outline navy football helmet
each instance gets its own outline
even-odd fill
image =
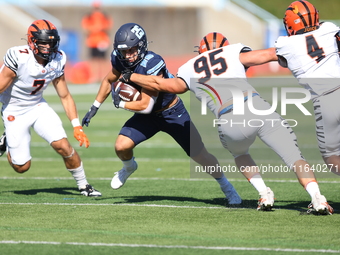
[[[114,44],[114,49],[119,60],[126,68],[131,68],[137,65],[145,56],[147,52],[147,39],[145,31],[141,26],[135,23],[128,23],[121,26],[118,30],[115,35]],[[137,58],[135,62],[130,62],[126,59],[122,53],[123,50],[127,50],[132,48],[137,46]]]

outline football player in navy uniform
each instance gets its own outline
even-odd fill
[[[115,107],[125,109],[135,113],[124,125],[120,131],[115,144],[115,150],[118,157],[122,160],[123,166],[121,170],[116,173],[111,182],[111,188],[117,189],[123,186],[127,179],[137,168],[137,163],[134,157],[133,148],[142,142],[150,138],[160,131],[166,132],[175,139],[175,140],[193,160],[203,166],[215,166],[219,164],[216,158],[212,154],[208,153],[196,128],[191,121],[190,117],[182,101],[176,94],[151,91],[135,85],[141,89],[141,99],[137,101],[126,102],[121,100],[119,96],[119,88],[116,92],[111,85],[118,80],[122,73],[131,72],[142,74],[159,76],[165,78],[170,78],[174,76],[169,72],[163,59],[160,55],[148,50],[148,44],[146,34],[143,28],[139,25],[135,23],[128,23],[121,26],[115,34],[114,44],[114,48],[111,55],[111,60],[112,68],[103,80],[93,104],[83,119],[82,124],[88,126],[92,117],[95,115],[100,106],[112,91],[112,96]],[[227,199],[230,204],[241,204],[241,199],[232,185],[226,178],[222,172],[210,173],[218,182]]]

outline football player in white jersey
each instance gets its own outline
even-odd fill
[[[237,166],[243,174],[259,193],[258,210],[270,210],[274,202],[274,195],[270,188],[266,186],[260,174],[259,169],[249,153],[249,149],[257,136],[266,144],[276,152],[291,170],[295,171],[300,183],[310,195],[312,202],[309,210],[324,214],[333,214],[333,209],[327,202],[326,198],[321,193],[313,172],[309,170],[309,165],[302,156],[296,142],[296,136],[285,120],[275,112],[268,115],[256,115],[249,110],[246,101],[252,101],[255,109],[267,110],[271,107],[247,81],[246,76],[246,69],[251,66],[260,64],[277,59],[274,49],[252,51],[249,47],[240,43],[229,45],[228,41],[222,34],[214,32],[207,35],[201,40],[199,48],[199,55],[193,58],[179,68],[176,78],[164,79],[154,76],[145,76],[134,73],[124,73],[122,80],[126,82],[131,81],[150,90],[167,91],[173,93],[183,93],[191,89],[200,101],[203,97],[207,98],[207,105],[219,120],[238,123],[253,119],[262,120],[263,125],[259,126],[249,125],[218,125],[220,140],[224,147],[230,151],[234,158]],[[245,111],[244,115],[234,115],[233,111],[237,108],[230,91],[222,88],[226,86],[236,86],[243,91],[242,101]],[[279,119],[283,122],[269,123],[264,119]],[[213,97],[206,97],[205,92],[210,92]]]
[[[60,38],[56,27],[50,22],[46,20],[36,20],[29,26],[27,36],[28,45],[18,46],[9,49],[4,57],[4,63],[0,70],[0,100],[2,104],[2,117],[5,128],[5,133],[1,140],[7,140],[7,157],[10,164],[17,173],[24,173],[31,167],[30,143],[31,137],[29,128],[33,128],[38,135],[48,142],[57,153],[62,156],[66,168],[73,176],[82,195],[89,196],[101,196],[100,192],[96,190],[87,182],[82,162],[78,154],[70,144],[59,117],[43,98],[43,92],[51,81],[55,88],[67,115],[74,128],[74,136],[80,143],[80,147],[84,144],[87,149],[89,142],[80,124],[75,103],[69,91],[65,80],[64,71],[66,56],[64,52],[58,49]]]
[[[285,13],[284,23],[288,36],[282,36],[278,38],[275,44],[277,54],[280,65],[284,67],[288,67],[292,73],[298,80],[299,84],[310,91],[312,99],[316,124],[316,132],[319,149],[324,161],[333,173],[340,175],[340,87],[340,59],[339,57],[340,41],[339,27],[330,22],[320,23],[318,11],[312,4],[307,1],[295,1],[289,5]]]

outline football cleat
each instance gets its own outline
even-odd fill
[[[238,205],[242,203],[242,199],[241,198],[235,189],[231,184],[227,185],[226,185],[222,187],[221,188],[221,189],[225,195],[229,205]]]
[[[272,209],[274,202],[274,194],[272,190],[268,187],[267,186],[267,190],[262,192],[260,192],[260,198],[258,201],[258,205],[257,210],[260,211],[268,211],[272,210]]]
[[[91,186],[92,185],[88,184],[82,189],[79,189],[81,194],[85,196],[93,197],[97,197],[102,196],[102,194]]]
[[[325,197],[325,196],[322,195],[318,193],[317,194],[316,193],[312,199],[312,202],[310,203],[308,207],[309,209],[307,212],[309,213],[314,212],[318,214],[325,215],[331,215],[334,213],[334,209],[329,205]]]
[[[112,178],[111,185],[112,189],[118,189],[123,186],[128,178],[138,167],[136,160],[135,162],[134,160],[133,167],[130,167],[132,168],[127,170],[124,166],[120,171],[119,171],[114,174],[116,175]]]
[[[6,133],[4,132],[2,136],[0,138],[0,158],[6,151],[6,146],[7,148],[6,143]]]

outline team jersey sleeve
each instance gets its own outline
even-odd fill
[[[276,54],[278,57],[278,61],[279,65],[285,68],[288,68],[288,64],[287,59],[286,57],[288,56],[287,53],[288,52],[290,52],[288,48],[288,51],[287,50],[287,46],[284,46],[288,43],[287,39],[290,38],[286,36],[282,36],[278,38],[274,45],[276,49]]]
[[[61,67],[62,67],[60,72],[58,76],[58,77],[62,77],[60,76],[64,75],[65,66],[67,61],[67,57],[64,51],[60,50],[58,57],[60,58]]]
[[[4,57],[3,62],[4,60],[4,65],[5,65],[9,68],[16,73],[17,73],[18,65],[18,59],[17,52],[14,47],[9,49],[8,49],[5,56]]]
[[[187,63],[183,65],[179,68],[176,76],[181,79],[185,82],[188,89],[190,90],[190,81],[191,73],[188,69],[188,63]]]
[[[158,55],[155,55],[147,54],[144,59],[141,63],[141,66],[145,65],[146,69],[146,74],[149,75],[156,75],[156,76],[161,72],[163,72],[166,68],[166,67],[165,63],[162,57]]]
[[[243,53],[252,51],[252,49],[250,47],[243,45],[244,46],[241,50],[240,53]]]

